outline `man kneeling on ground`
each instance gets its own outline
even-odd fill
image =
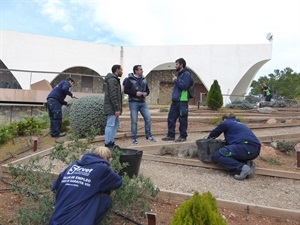
[[[65,171],[61,173],[53,184],[51,190],[56,193],[56,199],[55,208],[50,221],[49,225],[59,225],[63,224],[76,225],[98,225],[105,215],[111,206],[112,200],[110,196],[110,192],[118,188],[122,185],[122,178],[110,168],[110,162],[112,155],[111,151],[106,147],[100,146],[93,152],[83,155],[82,159],[77,161],[66,168]]]
[[[248,177],[254,177],[254,172],[255,166],[252,160],[258,157],[260,153],[261,143],[249,127],[242,123],[236,120],[235,116],[229,115],[231,116],[225,115],[222,118],[222,122],[209,134],[208,138],[216,138],[223,133],[226,141],[226,146],[220,149],[213,154],[213,161],[219,164],[228,170],[232,171],[236,171],[240,174],[233,175],[236,180],[242,180]]]

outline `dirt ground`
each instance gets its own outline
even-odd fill
[[[23,197],[13,192],[11,185],[7,184],[0,180],[0,225],[13,225],[17,224],[17,213],[18,209],[22,203]],[[221,213],[228,223],[230,225],[239,225],[243,224],[248,225],[276,225],[284,225],[288,224],[295,225],[300,225],[299,221],[290,220],[273,217],[269,217],[242,213],[225,209],[219,209]],[[34,143],[31,137],[25,138],[17,138],[5,145],[0,147],[0,156],[1,164],[32,154],[33,152]],[[174,212],[178,206],[178,203],[174,203],[158,201],[151,201],[151,212],[156,213],[157,217],[157,225],[165,225],[170,224]],[[258,167],[288,170],[291,168],[295,169],[295,165],[296,161],[294,156],[288,155],[283,153],[277,152],[279,158],[283,165],[277,165],[258,159],[256,161]],[[39,137],[37,151],[40,151],[52,147],[56,140],[45,134]],[[114,225],[128,224],[129,225],[134,223],[121,219],[116,217]],[[158,131],[165,128],[166,124],[158,123],[154,123],[153,131]],[[138,217],[134,219],[141,224],[147,224],[147,218]],[[199,127],[199,124],[192,123],[189,125],[190,129]],[[4,174],[0,171],[0,177],[7,181],[6,174]],[[123,123],[125,127],[127,126]],[[130,142],[130,140],[126,142]]]

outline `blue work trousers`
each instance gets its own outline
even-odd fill
[[[168,132],[167,136],[173,138],[175,138],[175,134],[176,122],[179,117],[179,128],[180,136],[181,138],[185,138],[187,137],[188,119],[188,102],[186,102],[172,101],[172,104],[171,104],[168,116]]]
[[[260,152],[260,146],[256,145],[246,144],[231,144],[233,145],[228,145],[222,148],[215,152],[214,153],[212,158],[214,162],[216,162],[222,166],[227,170],[232,171],[241,171],[241,169],[245,164],[248,160],[252,160],[258,157],[258,156]]]
[[[53,98],[49,98],[47,101],[48,115],[49,113],[50,121],[50,134],[52,137],[56,137],[61,133],[62,115],[62,104],[58,100]]]
[[[151,116],[146,102],[143,101],[143,102],[130,101],[129,103],[131,122],[131,127],[132,139],[137,139],[137,132],[138,116],[138,112],[140,112],[144,119],[145,130],[146,138],[152,136],[151,131]]]
[[[119,130],[120,121],[119,116],[112,115],[108,115],[106,123],[105,132],[105,143],[106,145],[114,143],[115,139],[115,135],[116,135],[118,128]]]

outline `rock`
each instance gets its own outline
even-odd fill
[[[257,108],[257,111],[263,113],[270,114],[275,111],[277,111],[269,107],[264,107],[262,108]]]
[[[277,158],[276,150],[272,147],[268,146],[261,146],[260,155],[261,157],[266,158]]]
[[[269,124],[276,124],[277,122],[278,121],[274,118],[269,118],[271,119],[268,119],[266,123]]]

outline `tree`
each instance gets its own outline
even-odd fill
[[[256,82],[256,80],[252,81],[250,94],[253,95],[262,94],[261,87],[261,83],[266,83],[270,88],[276,96],[284,97],[286,99],[299,99],[300,97],[300,73],[295,73],[292,69],[287,67],[286,69],[279,71],[281,70],[274,70],[274,73],[272,73],[267,76],[260,77]]]
[[[214,80],[213,84],[212,84],[210,89],[207,95],[206,102],[206,104],[210,109],[215,110],[216,110],[222,107],[223,103],[223,97],[221,91],[221,89],[219,85],[217,80]]]

